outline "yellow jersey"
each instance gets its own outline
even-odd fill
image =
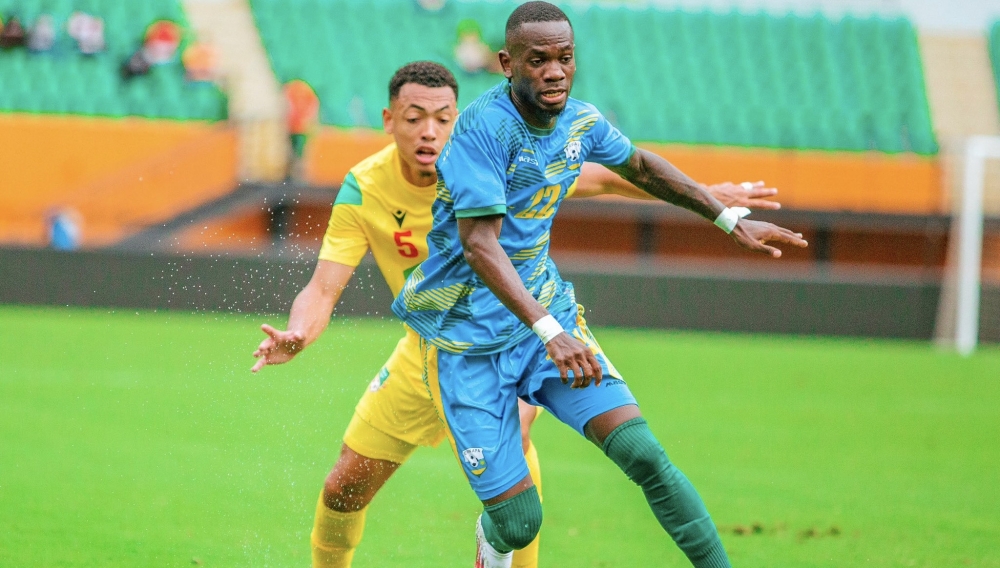
[[[435,184],[420,188],[410,183],[403,177],[397,146],[393,143],[359,163],[350,170],[339,190],[319,255],[319,259],[356,267],[369,249],[394,296],[400,292],[407,276],[429,255],[426,240],[433,223],[432,207],[436,194]]]
[[[403,176],[396,144],[392,144],[360,162],[349,171],[337,195],[319,255],[319,259],[356,267],[369,249],[394,296],[398,296],[408,275],[428,256],[427,237],[433,226],[432,206],[436,196],[436,184],[420,187],[409,183]],[[567,191],[567,198],[574,193],[577,185],[576,180]]]

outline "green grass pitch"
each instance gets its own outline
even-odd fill
[[[251,351],[261,337],[258,316],[0,307],[0,567],[122,566],[308,566],[312,514],[321,483],[336,456],[354,404],[401,334],[398,322],[336,319],[322,339],[291,364],[250,375]],[[737,567],[1000,567],[1000,350],[984,349],[968,360],[941,353],[922,343],[661,332],[603,329],[596,334],[634,390],[656,434],[704,496]],[[687,564],[653,520],[639,492],[599,451],[545,414],[534,431],[544,474],[543,567],[679,567]],[[479,507],[448,447],[420,450],[375,500],[355,567],[468,567],[473,560],[473,526]]]

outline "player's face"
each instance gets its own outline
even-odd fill
[[[457,103],[454,91],[449,87],[428,87],[411,82],[402,86],[397,96],[383,112],[384,130],[393,136],[398,148],[404,177],[410,182],[420,186],[430,185],[436,182],[435,162],[450,135],[457,112]]]
[[[522,24],[509,39],[507,49],[499,53],[505,76],[510,79],[514,102],[529,124],[547,128],[566,106],[576,69],[573,31],[568,21],[555,22],[535,22]]]

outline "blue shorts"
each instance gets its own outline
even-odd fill
[[[509,489],[529,474],[522,449],[517,398],[547,409],[560,420],[582,434],[585,426],[591,419],[607,411],[636,402],[621,376],[605,355],[586,325],[582,307],[554,316],[566,331],[589,346],[603,368],[602,385],[576,389],[562,383],[558,369],[550,359],[544,346],[535,335],[506,350],[486,355],[466,356],[440,351],[426,341],[421,342],[424,364],[424,378],[439,414],[448,427],[449,438],[473,488],[481,500],[491,499]]]

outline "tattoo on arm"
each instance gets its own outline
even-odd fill
[[[627,163],[610,169],[651,195],[659,199],[695,212],[713,222],[725,206],[710,194],[702,185],[697,183],[667,161],[659,156],[643,149],[637,149]]]

